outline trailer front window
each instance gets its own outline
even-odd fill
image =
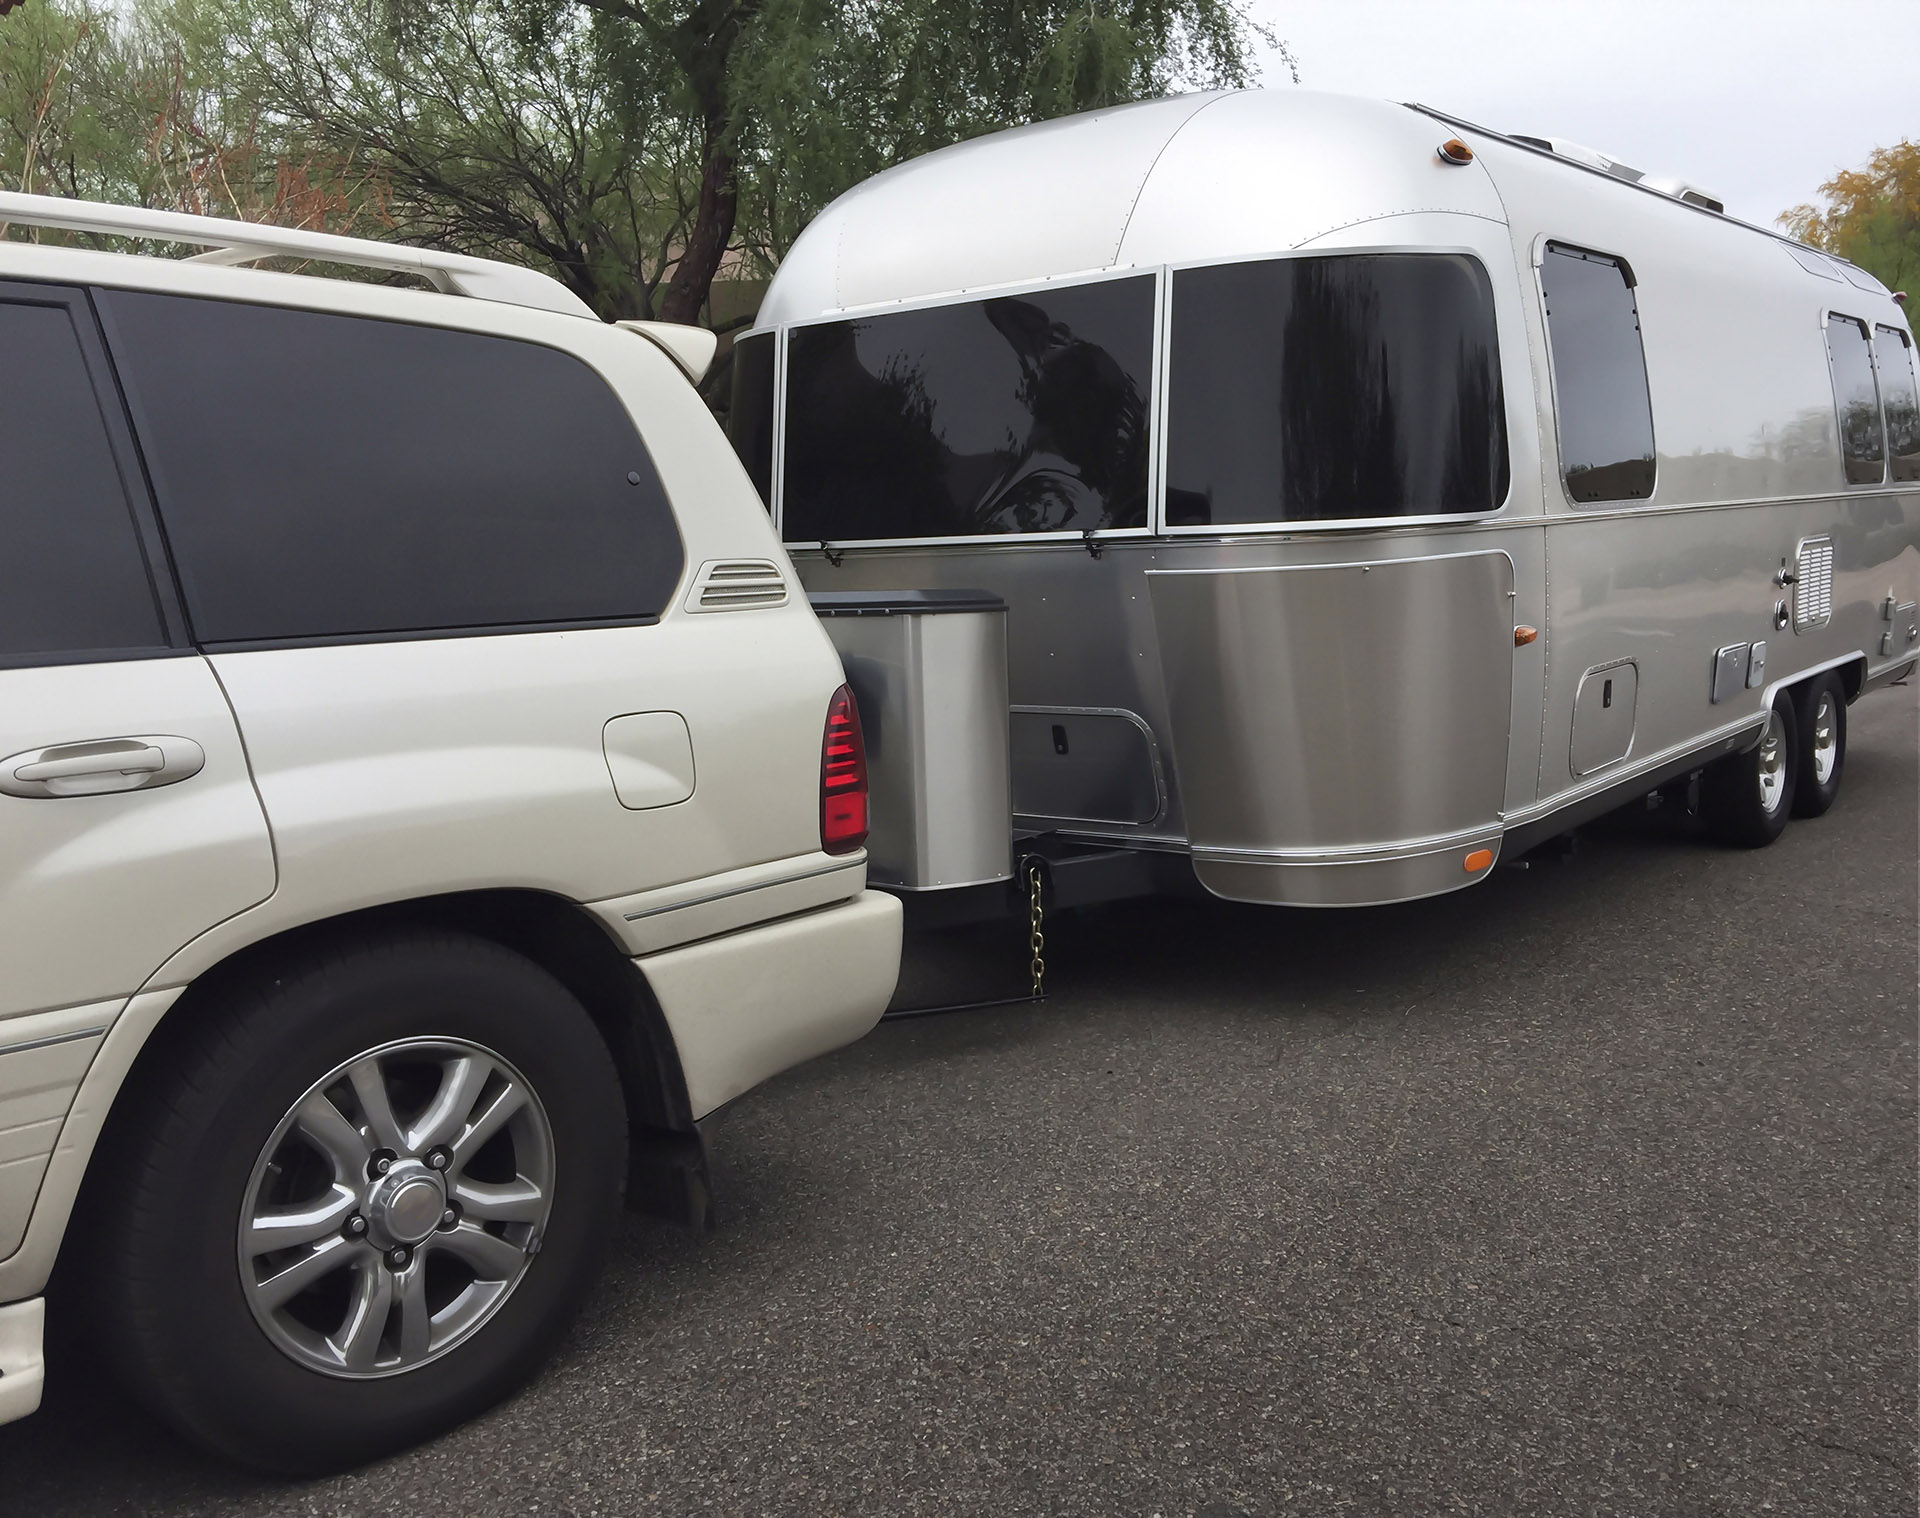
[[[795,327],[788,336],[783,535],[790,542],[838,542],[1104,530],[1146,527],[1155,278],[1130,276]]]
[[[1501,506],[1510,484],[1504,404],[1490,280],[1478,260],[1454,254],[1394,253],[1283,258],[1182,269],[1173,275],[1166,515],[1170,527],[1486,513]]]
[[[727,435],[762,499],[771,510],[775,368],[774,333],[758,332],[735,339],[731,352],[732,373],[726,427]]]

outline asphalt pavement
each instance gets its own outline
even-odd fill
[[[1912,1515],[1916,1506],[1916,799],[1916,693],[1903,688],[1855,706],[1848,776],[1837,808],[1756,854],[1718,849],[1677,809],[1621,814],[1582,832],[1579,848],[1434,902],[1343,913],[1279,912],[1202,901],[1114,906],[1051,926],[1047,1004],[887,1024],[857,1046],[781,1078],[727,1112],[713,1137],[723,1218],[711,1237],[625,1218],[606,1277],[544,1375],[512,1402],[425,1447],[330,1481],[278,1484],[229,1470],[174,1442],[83,1363],[54,1363],[45,1410],[0,1432],[0,1514],[1020,1514],[1231,1515],[1432,1513]],[[1021,935],[1003,926],[921,944],[910,996],[985,994],[1019,980]]]

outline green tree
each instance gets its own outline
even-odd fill
[[[721,271],[765,275],[824,201],[889,163],[984,131],[1192,84],[1245,83],[1257,30],[1233,0],[897,0],[199,0],[222,11],[238,91],[299,151],[378,177],[397,236],[536,262],[549,268],[603,315],[710,320],[710,290]]]
[[[1245,85],[1255,39],[1280,46],[1232,0],[790,0],[579,0],[650,53],[672,62],[671,95],[687,122],[699,166],[698,191],[684,245],[660,307],[667,320],[694,320],[730,248],[766,271],[824,202],[882,167],[983,132],[1164,92],[1179,85]]]
[[[1842,256],[1876,276],[1893,291],[1920,289],[1920,143],[1904,140],[1892,147],[1875,150],[1862,170],[1841,171],[1819,188],[1824,205],[1802,204],[1782,214],[1779,223],[1798,239]]]
[[[825,201],[889,164],[986,131],[1185,87],[1245,84],[1256,40],[1279,46],[1234,0],[196,0],[29,0],[0,21],[0,182],[61,193],[382,235],[523,261],[548,269],[604,316],[711,321],[715,277],[765,278]]]
[[[235,85],[227,41],[193,0],[36,0],[0,13],[0,188],[351,231],[379,198],[378,185],[344,180],[327,164],[286,151],[287,144],[266,139]],[[13,227],[9,235],[69,241],[68,235]],[[117,246],[124,240],[85,235],[79,241]]]

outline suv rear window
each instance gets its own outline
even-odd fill
[[[0,455],[6,475],[0,490],[0,667],[107,658],[157,649],[166,643],[147,564],[72,313],[61,298],[45,302],[0,301],[0,360],[8,380],[0,405]]]
[[[683,548],[662,486],[629,414],[603,380],[578,358],[542,345],[428,326],[177,296],[99,291],[110,342],[132,402],[196,638],[222,644],[645,621],[661,612],[682,570]]]

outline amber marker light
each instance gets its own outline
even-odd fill
[[[1494,855],[1490,849],[1479,849],[1468,854],[1462,863],[1467,873],[1477,873],[1486,869],[1493,863]]]
[[[1514,628],[1514,645],[1518,647],[1525,646],[1535,641],[1538,635],[1536,628],[1526,625],[1519,625]]]
[[[1455,166],[1464,166],[1472,162],[1474,156],[1470,147],[1459,138],[1450,138],[1439,146],[1437,153],[1442,162]]]

